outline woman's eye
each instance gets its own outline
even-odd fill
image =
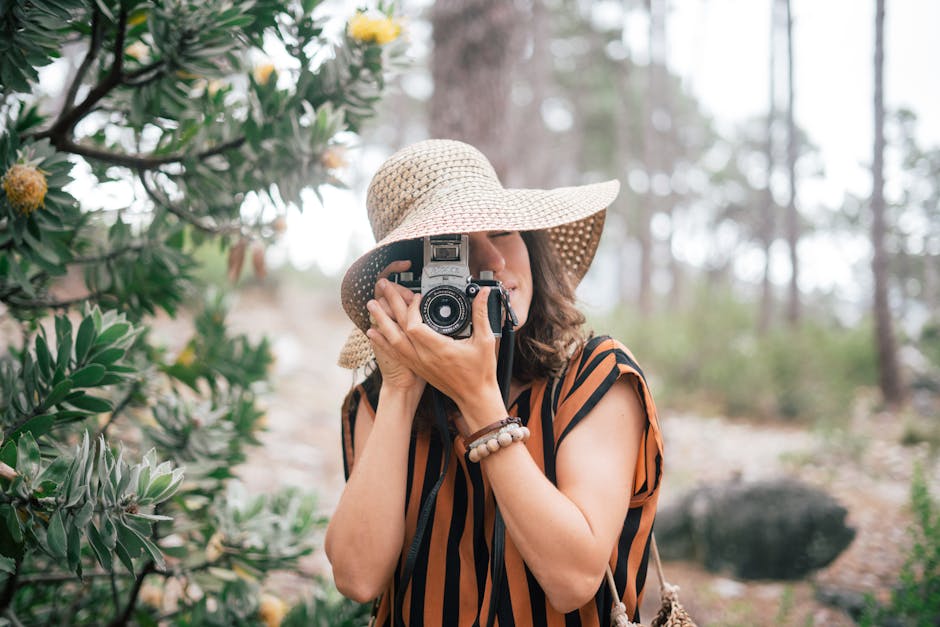
[[[493,239],[503,237],[510,235],[514,233],[514,231],[502,231],[500,232],[495,232],[490,234],[489,237]]]

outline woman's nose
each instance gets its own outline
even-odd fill
[[[504,256],[488,237],[484,233],[481,237],[475,237],[471,234],[470,247],[470,269],[472,274],[478,277],[480,272],[484,270],[490,270],[497,273],[504,269],[506,264]]]

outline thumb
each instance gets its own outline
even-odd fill
[[[476,296],[472,304],[472,320],[473,326],[472,337],[482,339],[495,340],[494,335],[490,324],[488,312],[488,302],[492,287],[484,287]]]

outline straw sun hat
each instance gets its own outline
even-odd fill
[[[614,180],[593,184],[548,190],[503,188],[486,157],[471,145],[451,140],[427,140],[406,147],[394,154],[379,168],[368,189],[367,212],[377,244],[351,265],[342,282],[342,305],[356,327],[342,349],[338,362],[343,368],[356,369],[372,359],[371,345],[364,332],[370,325],[366,303],[372,298],[379,273],[390,263],[401,257],[401,248],[396,243],[434,235],[502,230],[545,230],[576,285],[585,274],[594,256],[604,223],[605,211],[619,193],[619,182]]]

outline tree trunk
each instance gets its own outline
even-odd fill
[[[647,0],[647,8],[649,19],[649,56],[647,68],[648,76],[647,102],[644,138],[644,158],[649,184],[649,188],[645,196],[645,202],[641,203],[641,213],[639,217],[638,234],[641,252],[640,270],[639,308],[642,315],[647,316],[652,313],[653,296],[652,292],[653,246],[650,222],[657,209],[657,199],[653,189],[653,182],[661,167],[661,160],[659,152],[659,137],[653,121],[659,107],[662,76],[662,49],[660,38],[662,31],[661,23],[664,19],[664,0]]]
[[[932,255],[927,251],[923,257],[923,301],[929,311],[937,312],[940,308],[940,270],[940,255]]]
[[[517,36],[520,19],[514,3],[497,0],[439,0],[432,6],[431,17],[433,31],[432,76],[434,88],[429,107],[430,114],[429,127],[432,137],[455,139],[468,142],[482,151],[492,163],[501,180],[505,180],[511,161],[511,152],[506,139],[509,123],[511,80],[518,49]]]
[[[765,155],[766,159],[766,191],[759,236],[763,247],[765,262],[762,281],[760,308],[758,323],[758,334],[765,335],[771,326],[774,301],[773,294],[773,287],[770,276],[771,264],[771,248],[774,238],[776,205],[773,194],[771,184],[775,167],[774,148],[774,131],[776,115],[776,54],[778,15],[776,0],[771,0],[770,42],[769,47],[769,99],[766,130]]]
[[[787,164],[789,179],[789,195],[786,220],[787,238],[790,252],[791,272],[787,318],[790,324],[794,326],[799,322],[801,308],[799,288],[798,284],[799,276],[798,244],[799,238],[799,217],[796,200],[796,178],[795,165],[797,157],[797,139],[794,115],[794,86],[792,20],[791,5],[790,0],[784,0],[786,13],[788,92],[787,113],[787,133],[788,137],[787,152]]]
[[[512,151],[511,168],[504,183],[507,187],[546,188],[559,186],[566,183],[558,183],[558,174],[561,169],[559,161],[567,153],[557,149],[558,138],[546,128],[542,115],[542,106],[551,89],[553,59],[549,47],[551,40],[551,17],[543,0],[532,0],[528,15],[522,15],[527,24],[524,33],[520,33],[519,47],[531,53],[513,65],[512,83],[528,89],[530,96],[529,102],[519,107],[517,102],[510,112],[510,145],[506,148]]]
[[[886,210],[883,192],[884,184],[884,122],[885,116],[883,86],[885,0],[876,0],[874,75],[874,145],[872,167],[873,184],[871,202],[874,294],[873,303],[876,328],[876,340],[878,356],[880,385],[885,404],[890,407],[895,407],[901,403],[903,395],[897,359],[897,353],[888,298],[887,256],[885,250],[886,222]]]

